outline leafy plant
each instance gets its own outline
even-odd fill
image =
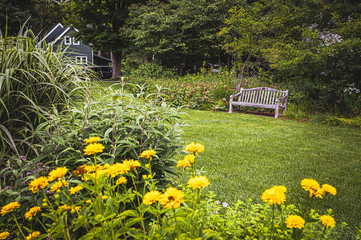
[[[84,73],[81,67],[77,66],[70,60],[66,58],[64,51],[53,51],[52,46],[45,43],[36,41],[36,36],[29,30],[22,28],[17,37],[9,37],[0,33],[0,133],[1,143],[0,160],[7,154],[14,153],[20,155],[27,155],[28,152],[36,152],[36,150],[29,147],[30,143],[26,141],[28,134],[44,121],[47,112],[53,109],[60,110],[64,109],[69,103],[70,99],[75,99],[81,97],[80,91],[73,91],[83,85],[80,78]]]

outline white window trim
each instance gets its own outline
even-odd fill
[[[73,41],[73,45],[80,45],[80,40],[75,40],[74,36],[72,40]]]
[[[72,38],[69,36],[65,36],[64,39],[64,44],[67,45],[71,45],[72,41]]]
[[[75,62],[78,64],[86,64],[87,62],[87,56],[75,56]]]

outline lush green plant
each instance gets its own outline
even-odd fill
[[[6,228],[0,235],[4,240],[11,234],[12,238],[34,239],[48,237],[52,239],[115,239],[123,238],[146,239],[252,239],[256,238],[283,239],[336,239],[342,232],[345,224],[336,224],[330,210],[323,216],[313,209],[314,203],[330,194],[335,195],[337,190],[330,185],[325,184],[321,186],[314,179],[304,179],[301,183],[302,188],[308,192],[310,204],[298,206],[292,205],[285,206],[287,188],[281,185],[265,190],[261,197],[267,204],[253,204],[251,200],[245,203],[239,201],[233,208],[225,202],[220,205],[220,201],[215,201],[212,194],[202,197],[203,189],[210,184],[207,177],[197,174],[196,164],[198,160],[198,154],[205,150],[202,144],[193,142],[185,146],[184,151],[189,153],[183,159],[178,161],[177,166],[183,168],[191,178],[177,188],[169,187],[164,190],[157,188],[152,169],[152,161],[157,158],[157,152],[152,149],[141,152],[140,160],[125,160],[121,163],[109,164],[99,164],[98,155],[106,148],[100,143],[101,137],[92,137],[86,140],[87,144],[83,150],[89,158],[89,164],[80,165],[71,175],[67,167],[60,167],[43,176],[33,179],[29,184],[29,191],[38,196],[40,200],[22,216],[16,215],[16,211],[21,205],[16,200],[1,207],[1,214],[15,223],[18,228],[18,234],[9,232]],[[139,188],[136,179],[142,169],[146,169],[150,174],[142,179],[144,188]],[[19,220],[24,219],[31,223],[35,221],[40,224],[32,224],[28,227],[20,226]],[[128,186],[125,182],[132,182]]]
[[[33,151],[26,140],[29,131],[33,131],[46,117],[46,113],[54,109],[60,110],[65,108],[71,98],[76,98],[82,95],[78,92],[75,94],[74,90],[82,85],[82,81],[79,77],[85,75],[81,68],[65,57],[65,51],[60,51],[54,52],[50,44],[36,42],[36,38],[30,30],[26,31],[22,29],[17,37],[10,37],[0,34],[0,136],[1,140],[0,161],[6,154],[13,153],[20,155],[26,155],[28,151]]]
[[[170,167],[176,164],[173,158],[177,150],[179,138],[181,131],[181,123],[177,114],[177,110],[162,102],[162,98],[158,97],[158,103],[149,100],[153,96],[149,96],[142,92],[137,97],[124,91],[125,83],[114,85],[106,89],[99,87],[85,87],[85,91],[97,96],[96,100],[90,98],[90,95],[86,95],[86,102],[77,102],[76,106],[69,106],[61,111],[55,111],[46,115],[47,121],[39,124],[32,134],[35,139],[42,139],[40,143],[33,144],[31,148],[36,149],[38,156],[34,158],[28,157],[15,157],[4,159],[0,166],[3,168],[1,172],[0,199],[5,202],[22,199],[21,212],[38,202],[37,198],[29,197],[26,190],[29,180],[56,167],[66,166],[73,172],[79,165],[88,163],[89,159],[84,156],[83,149],[86,143],[85,139],[94,135],[102,137],[102,142],[106,144],[106,151],[98,156],[98,162],[105,164],[113,164],[125,159],[139,159],[142,151],[149,149],[154,149],[158,152],[152,163],[152,171],[158,187],[165,187],[170,178],[166,175],[175,175],[175,170]],[[136,177],[136,181],[142,180],[142,175],[149,175],[148,171],[142,168]],[[144,188],[141,184],[138,188]]]

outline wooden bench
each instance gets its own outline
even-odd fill
[[[230,95],[230,102],[229,113],[232,113],[232,105],[241,106],[253,107],[264,108],[275,109],[275,118],[277,118],[279,114],[279,109],[282,108],[284,113],[286,111],[288,95],[288,90],[282,91],[270,88],[264,87],[258,87],[260,88],[245,89],[241,88],[240,92],[234,95]],[[234,97],[238,97],[238,101],[234,101]]]

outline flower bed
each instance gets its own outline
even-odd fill
[[[313,179],[305,179],[301,181],[301,186],[309,197],[309,204],[297,207],[291,204],[287,205],[286,194],[287,190],[286,186],[275,186],[264,191],[261,197],[265,204],[255,204],[250,200],[246,202],[239,201],[233,206],[214,200],[213,193],[204,194],[204,189],[211,184],[207,177],[198,175],[196,165],[199,154],[205,150],[202,144],[193,142],[185,146],[183,152],[188,154],[178,161],[177,166],[184,169],[184,173],[188,180],[178,186],[158,187],[153,169],[154,161],[159,158],[157,151],[153,149],[144,150],[137,160],[125,159],[115,164],[103,164],[100,157],[105,147],[97,136],[85,140],[84,152],[88,156],[89,164],[80,165],[71,173],[67,167],[60,167],[53,170],[48,174],[32,180],[29,184],[29,190],[35,195],[42,196],[37,205],[32,207],[22,216],[16,213],[22,202],[11,202],[1,207],[1,216],[5,215],[17,225],[20,235],[6,231],[0,233],[0,239],[22,237],[27,240],[48,238],[73,239],[117,239],[121,238],[148,239],[252,239],[256,238],[279,239],[333,239],[339,237],[345,224],[336,224],[331,210],[321,214],[315,210],[324,198],[331,197],[337,193],[336,187],[326,184],[321,185]],[[39,223],[24,227],[18,223],[22,218]],[[141,175],[142,171],[150,174]]]

